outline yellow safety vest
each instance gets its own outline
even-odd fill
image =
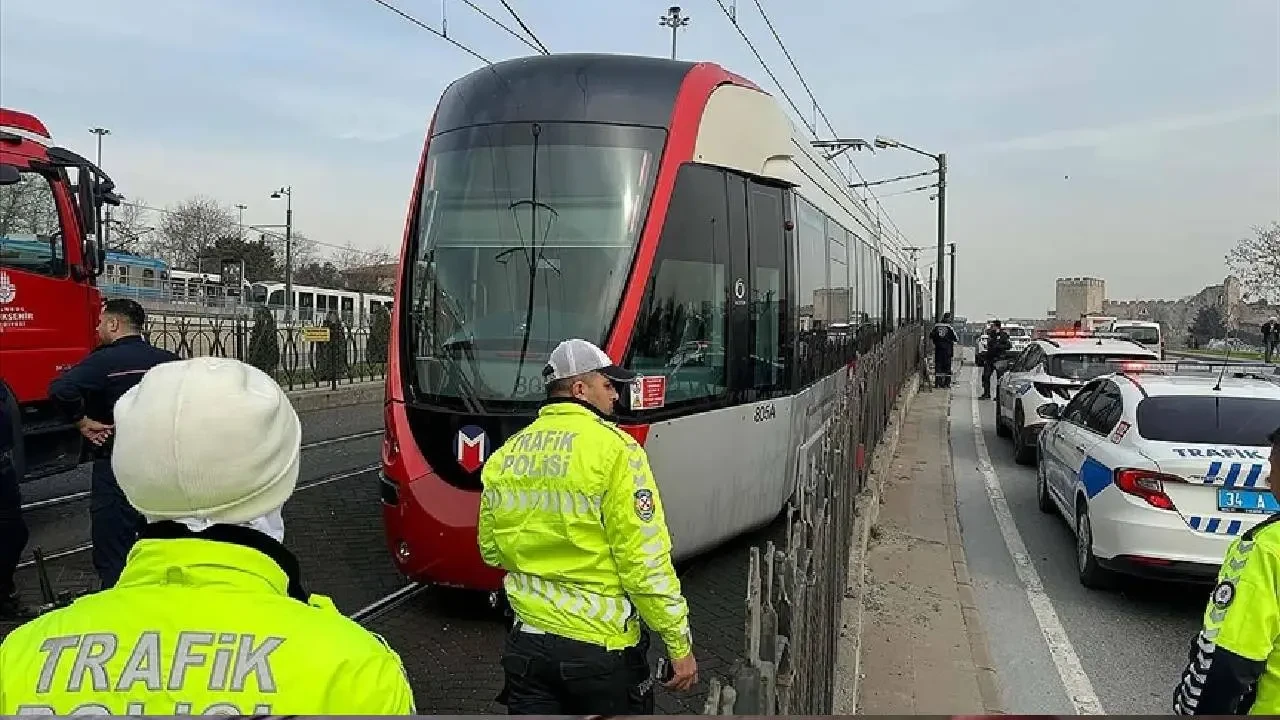
[[[1227,552],[1204,614],[1204,624],[1191,649],[1189,662],[1175,691],[1174,710],[1176,714],[1242,714],[1280,715],[1280,515],[1274,515],[1233,541]]]
[[[688,608],[670,558],[671,544],[658,491],[644,449],[627,434],[582,402],[566,400],[547,402],[534,422],[513,436],[487,460],[482,475],[483,491],[478,526],[478,542],[484,562],[509,571],[503,584],[516,617],[540,630],[616,650],[636,645],[640,636],[636,614],[663,640],[672,658],[685,657],[691,650]]]
[[[233,543],[193,538],[138,540],[117,585],[29,622],[11,633],[0,646],[0,715],[33,714],[185,715],[210,714],[264,715],[415,714],[413,699],[399,656],[378,637],[339,613],[327,597],[311,594],[307,604],[288,595],[289,577],[279,564],[257,549]]]

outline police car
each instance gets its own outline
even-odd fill
[[[1025,350],[1031,340],[1031,334],[1030,329],[1022,325],[1011,323],[1002,327],[1009,336],[1011,345],[1011,352],[1019,353]]]
[[[1047,421],[1036,412],[1038,408],[1047,403],[1065,404],[1091,378],[1115,371],[1117,361],[1149,361],[1159,359],[1157,353],[1137,342],[1117,335],[1066,333],[1048,333],[1045,337],[1032,341],[1009,366],[996,385],[996,432],[1001,437],[1012,437],[1015,461],[1021,464],[1029,464],[1036,459],[1036,436]]]
[[[1280,368],[1232,366],[1223,371],[1223,364],[1155,363],[1145,368],[1134,367],[1090,380],[1065,406],[1047,402],[1038,413],[1051,421],[1040,433],[1037,490],[1039,508],[1046,513],[1059,512],[1075,529],[1079,581],[1087,587],[1106,587],[1117,573],[1211,582],[1218,571],[1230,541],[1280,509],[1270,490],[1269,444],[1265,437],[1280,424]]]

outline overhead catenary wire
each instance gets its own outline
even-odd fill
[[[500,0],[501,3],[508,12],[519,25],[527,34],[541,49],[544,54],[551,54],[549,50],[533,32],[514,9],[510,5],[507,0]]]
[[[375,3],[394,13],[403,19],[435,35],[483,62],[488,65],[493,65],[492,61],[464,44],[450,37],[446,34],[429,26],[424,22],[393,5],[385,0],[370,0]]]
[[[787,92],[783,85],[739,23],[734,11],[721,0],[716,1],[721,10],[778,89],[780,93],[805,126],[812,136],[817,139],[816,127],[812,127],[804,120],[805,114]],[[830,119],[821,108],[814,94],[798,68],[759,0],[754,1],[774,38],[778,43],[809,97],[817,113],[832,133],[838,135]],[[866,190],[867,195],[871,197],[879,211],[879,215],[884,217],[895,231],[900,242],[906,245],[906,235],[883,206],[873,191]],[[849,158],[849,164],[863,184],[867,182],[857,165]],[[852,179],[844,178],[852,185]]]
[[[508,6],[507,8],[525,30],[529,37],[525,37],[496,18],[470,0],[460,0],[474,11],[518,40],[535,51],[544,54],[550,54],[533,35]]]

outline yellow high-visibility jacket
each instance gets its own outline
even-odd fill
[[[516,617],[540,630],[617,650],[637,644],[640,632],[636,614],[662,638],[672,659],[691,653],[688,608],[670,558],[671,544],[659,495],[644,449],[630,436],[583,403],[563,399],[546,403],[533,423],[513,436],[487,460],[482,475],[483,491],[478,526],[478,541],[484,562],[508,571],[503,585]]]
[[[12,632],[0,646],[0,715],[25,714],[227,714],[250,715],[415,714],[412,693],[398,655],[377,636],[340,614],[327,597],[311,594],[307,602],[291,597],[289,573],[263,551],[236,543],[186,537],[139,540],[132,549],[118,585],[33,620]]]

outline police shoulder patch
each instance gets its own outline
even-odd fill
[[[638,518],[644,522],[648,522],[652,520],[654,516],[655,508],[653,493],[647,489],[637,489],[634,494],[634,502],[635,512]]]
[[[1218,608],[1225,608],[1230,605],[1234,599],[1235,593],[1235,588],[1232,582],[1224,580],[1215,587],[1211,595],[1212,601]]]

